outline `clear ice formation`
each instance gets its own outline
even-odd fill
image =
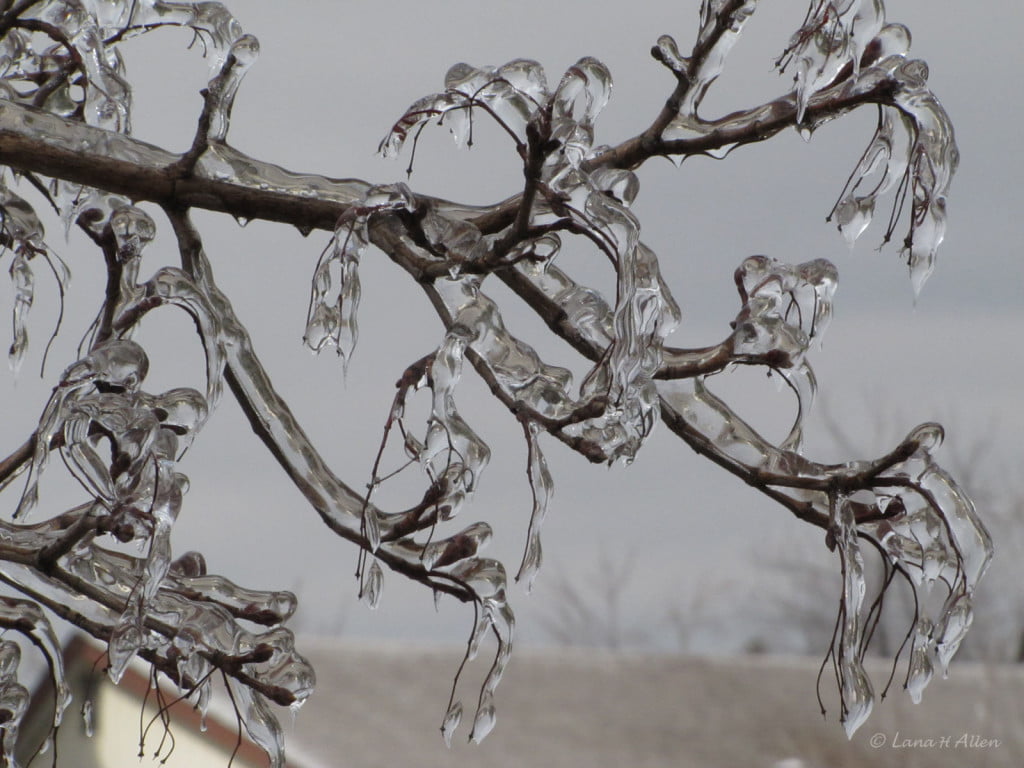
[[[832,213],[844,237],[851,245],[870,224],[878,197],[893,190],[892,214],[884,238],[888,242],[906,205],[909,224],[903,247],[916,296],[934,269],[936,251],[945,234],[947,192],[959,160],[951,119],[927,85],[928,67],[923,61],[907,58],[911,36],[904,25],[886,22],[883,0],[813,0],[806,19],[776,63],[780,71],[794,70],[794,91],[788,98],[795,104],[797,128],[808,138],[818,123],[807,111],[827,93],[847,98],[887,82],[893,87],[890,103],[879,103],[879,128],[846,185]],[[661,134],[666,141],[706,139],[771,119],[778,102],[709,121],[697,113],[706,88],[722,73],[726,54],[757,4],[706,1],[702,4],[699,49],[704,46],[703,55],[696,61],[680,56],[676,42],[669,35],[660,38],[656,47],[661,61],[689,78],[692,83],[676,114]],[[723,158],[738,145],[727,141],[701,151],[713,157]],[[720,14],[728,6],[734,6],[724,18]]]
[[[459,383],[472,368],[522,427],[532,508],[517,579],[529,591],[542,564],[541,531],[555,488],[540,441],[544,432],[595,462],[631,462],[659,419],[688,444],[825,530],[843,577],[840,618],[832,648],[844,727],[851,736],[870,714],[875,694],[861,662],[872,628],[862,548],[867,543],[916,590],[907,689],[916,702],[937,670],[945,672],[972,621],[972,596],[991,559],[992,543],[969,498],[933,458],[942,440],[941,426],[923,423],[881,459],[825,466],[802,455],[802,429],[818,385],[807,357],[830,323],[838,270],[823,258],[794,266],[765,256],[747,257],[734,273],[741,306],[724,342],[692,351],[666,343],[682,317],[631,207],[640,189],[637,175],[611,161],[618,149],[595,145],[595,124],[613,91],[611,75],[601,61],[585,56],[551,84],[538,62],[519,58],[498,67],[455,64],[444,77],[444,90],[412,103],[378,147],[384,156],[396,156],[433,121],[448,129],[458,145],[472,146],[476,119],[495,120],[525,162],[521,195],[493,206],[473,207],[417,195],[407,186],[297,174],[245,155],[227,144],[233,101],[260,48],[221,3],[146,0],[51,0],[19,6],[19,18],[0,35],[0,131],[49,148],[132,164],[143,173],[167,174],[336,207],[341,213],[314,270],[303,342],[315,352],[334,347],[347,369],[357,348],[360,262],[375,245],[416,278],[445,326],[437,347],[402,373],[377,463],[391,441],[427,481],[421,501],[399,512],[380,509],[371,496],[390,475],[375,467],[365,496],[349,488],[325,463],[273,386],[185,214],[170,215],[183,262],[140,277],[142,254],[158,233],[151,217],[125,197],[54,178],[47,189],[67,228],[77,224],[96,240],[112,236],[107,265],[117,280],[77,356],[59,377],[20,464],[0,480],[0,491],[25,475],[13,521],[0,521],[4,581],[34,599],[0,598],[0,626],[26,633],[47,660],[56,694],[55,726],[69,703],[56,636],[41,606],[67,605],[108,644],[109,675],[117,681],[138,655],[172,678],[205,715],[214,672],[228,660],[230,692],[249,736],[283,767],[284,739],[270,701],[298,709],[314,689],[315,677],[284,625],[295,610],[294,594],[248,590],[208,571],[202,554],[171,552],[171,534],[189,486],[178,465],[228,384],[279,463],[332,531],[360,546],[360,594],[372,608],[381,601],[385,566],[474,605],[475,617],[463,667],[493,638],[495,655],[472,710],[470,740],[481,741],[496,723],[495,693],[511,653],[515,625],[504,564],[480,555],[494,534],[487,522],[470,522],[451,535],[441,527],[465,510],[483,479],[491,450],[458,409]],[[815,0],[777,64],[795,75],[792,94],[712,121],[697,113],[756,6],[755,0],[703,0],[695,46],[688,57],[668,34],[656,40],[655,57],[676,75],[679,97],[649,140],[678,162],[697,151],[721,158],[774,121],[809,132],[861,99],[879,105],[878,128],[831,213],[850,245],[868,228],[881,194],[896,196],[885,239],[892,235],[905,202],[911,219],[904,246],[915,292],[930,275],[945,228],[945,199],[959,157],[949,117],[927,86],[927,65],[908,57],[909,31],[886,20],[882,0]],[[209,61],[211,78],[193,151],[179,156],[131,139],[131,91],[119,42],[167,26],[186,28]],[[45,243],[43,227],[28,201],[11,190],[18,175],[0,178],[0,242],[13,286],[11,366],[17,369],[25,355],[37,257],[43,257],[63,295],[69,271]],[[206,390],[145,391],[149,355],[131,336],[149,312],[166,306],[184,311],[194,321],[206,358]],[[796,397],[796,417],[788,435],[776,445],[763,437],[712,392],[713,375],[733,365],[764,365],[784,379]],[[502,279],[592,364],[579,383],[510,331],[485,282]],[[0,713],[6,715],[0,748],[9,755],[29,694],[17,678],[20,647],[0,643]],[[41,484],[55,451],[80,484],[87,501],[38,523]],[[580,236],[616,278],[612,297],[576,280],[558,262],[564,238]],[[447,744],[466,714],[457,674],[441,729]],[[411,397],[430,398],[426,423],[411,425],[405,408]],[[100,545],[106,535],[139,548],[133,556]],[[40,28],[60,38],[41,44]]]

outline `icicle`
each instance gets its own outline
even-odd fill
[[[83,703],[81,713],[82,715],[84,731],[87,738],[93,738],[95,730],[95,721],[94,706],[92,698],[86,698]]]
[[[18,372],[28,344],[27,316],[33,302],[34,290],[34,279],[32,271],[24,254],[19,251],[15,255],[9,270],[14,291],[14,302],[12,315],[13,333],[13,338],[8,357],[12,371]]]
[[[931,658],[933,647],[932,635],[933,631],[933,624],[927,617],[921,617],[916,623],[912,645],[906,689],[915,704],[919,704],[924,690],[933,676],[933,666]]]
[[[951,602],[946,608],[935,633],[935,656],[944,677],[948,677],[949,665],[952,659],[966,635],[973,621],[973,611],[970,594],[951,596]]]
[[[212,680],[208,677],[198,688],[196,704],[196,708],[200,716],[200,728],[201,732],[206,732],[208,726],[207,719],[212,693]]]
[[[373,561],[365,578],[365,583],[362,585],[360,597],[367,603],[371,610],[375,610],[379,607],[383,583],[383,572],[377,559]]]
[[[262,695],[232,677],[228,677],[227,681],[237,710],[248,733],[254,742],[264,750],[270,759],[271,768],[285,768],[284,736],[279,723]]]
[[[533,497],[533,508],[528,531],[526,548],[516,580],[524,582],[527,592],[531,591],[535,579],[542,562],[542,551],[540,530],[545,517],[550,499],[553,494],[553,481],[538,443],[539,429],[534,422],[530,422],[527,429],[528,455],[528,467],[527,471]]]
[[[795,90],[797,102],[797,123],[803,123],[806,108],[813,96],[834,83],[844,68],[850,67],[856,78],[862,55],[884,24],[884,9],[881,0],[829,0],[813,4],[804,24],[794,35],[789,45],[776,63],[781,73],[790,63],[795,62]]]
[[[209,130],[207,136],[209,141],[220,143],[225,142],[230,123],[230,117],[237,91],[247,71],[255,62],[259,54],[259,43],[256,37],[246,33],[232,43],[227,64],[230,68],[227,72],[219,74],[210,83],[210,92],[213,99],[210,114]]]
[[[471,741],[475,743],[481,743],[493,729],[496,722],[496,711],[494,703],[493,696],[490,692],[485,692],[481,697],[474,719],[473,727],[470,736]]]

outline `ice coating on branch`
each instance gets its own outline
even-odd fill
[[[910,198],[910,218],[909,231],[903,244],[915,293],[919,292],[933,269],[936,251],[944,236],[946,216],[946,195],[958,164],[959,156],[950,119],[936,98],[925,86],[927,69],[923,62],[896,57],[883,61],[878,67],[888,64],[892,76],[902,85],[895,98],[896,106],[882,106],[875,135],[850,178],[832,214],[847,241],[852,244],[870,223],[878,197],[896,187],[894,212],[885,235],[885,241],[892,235],[906,198]],[[866,186],[866,191],[859,194],[862,184]]]
[[[131,89],[124,77],[120,57],[112,56],[105,43],[103,34],[95,16],[81,3],[74,0],[42,3],[38,11],[39,21],[52,25],[75,54],[75,62],[83,71],[85,78],[85,97],[81,106],[83,119],[87,124],[116,132],[130,132],[130,109]]]
[[[471,525],[459,532],[439,541],[433,541],[423,547],[421,559],[424,567],[428,569],[450,565],[459,560],[474,556],[481,550],[487,546],[493,536],[493,531],[488,523],[478,522]]]
[[[206,400],[198,391],[180,388],[154,396],[139,389],[148,367],[145,354],[135,342],[115,338],[66,369],[40,421],[40,445],[51,444],[55,436],[62,438],[59,448],[69,468],[94,497],[94,502],[71,511],[83,516],[109,517],[110,527],[122,541],[136,540],[147,554],[139,558],[96,548],[90,536],[79,541],[62,559],[63,567],[116,604],[125,605],[119,615],[108,610],[84,612],[91,620],[112,631],[108,649],[112,677],[119,678],[132,657],[144,650],[176,672],[186,689],[198,686],[199,707],[209,698],[210,659],[237,657],[247,678],[267,687],[281,703],[299,705],[311,692],[315,677],[307,662],[295,652],[291,633],[277,626],[294,612],[295,600],[289,593],[248,591],[220,577],[205,575],[205,562],[193,555],[172,562],[169,535],[188,483],[175,467],[182,448],[207,419]],[[133,261],[152,232],[144,219],[124,210],[115,220],[119,256]],[[270,711],[258,701],[247,707],[252,726],[269,749],[276,749],[272,726],[263,721]],[[48,545],[48,522],[11,532],[18,537],[36,536],[35,550]],[[42,467],[37,459],[32,465],[26,499],[32,496]],[[254,634],[237,623],[241,620],[275,627],[264,634]],[[15,575],[16,580],[35,586],[31,579]],[[51,644],[60,662],[56,639]]]
[[[555,419],[567,418],[577,405],[567,391],[573,377],[567,369],[546,364],[532,348],[508,332],[496,303],[480,290],[479,278],[469,277],[438,286],[439,292],[452,312],[452,320],[467,333],[473,351],[482,356],[499,385],[516,401],[525,404],[544,416]]]
[[[230,656],[246,662],[243,669],[249,676],[290,697],[285,703],[299,705],[309,696],[316,681],[310,665],[295,652],[293,634],[278,625],[294,609],[294,597],[283,593],[245,590],[220,577],[206,576],[181,576],[173,566],[167,572],[159,590],[153,594],[148,613],[161,623],[174,628],[177,634],[168,640],[145,628],[140,631],[135,623],[127,625],[136,635],[132,638],[137,648],[145,648],[173,662],[179,673],[189,685],[197,685],[211,669],[206,657]],[[149,558],[141,559],[95,549],[71,559],[69,566],[76,574],[103,589],[110,589],[113,584],[132,584],[146,573]],[[255,635],[237,623],[238,618],[270,625],[272,630]],[[111,661],[120,665],[123,651],[119,646]],[[201,705],[209,694],[202,689],[199,695]]]
[[[52,442],[62,430],[69,411],[80,394],[90,394],[98,385],[123,390],[129,394],[135,392],[148,371],[148,358],[140,346],[128,340],[114,340],[94,349],[94,351],[65,370],[39,421],[32,460],[25,489],[15,514],[16,518],[28,514],[38,502],[38,484],[40,476],[47,466]]]
[[[738,3],[727,0],[703,0],[700,11],[700,28],[696,48],[703,49],[703,55],[696,63],[686,59],[690,86],[679,108],[681,118],[695,118],[698,107],[709,87],[724,69],[726,59],[739,37],[745,24],[756,8],[756,0]],[[663,37],[659,42],[660,48],[676,48],[673,40],[669,47]],[[681,60],[676,50],[676,61]]]
[[[19,14],[26,24],[39,24],[59,43],[43,50],[32,48],[35,37],[19,37],[19,32],[5,33],[4,46],[7,50],[6,66],[0,73],[0,85],[6,97],[15,102],[47,110],[63,118],[72,119],[108,132],[130,132],[131,89],[126,80],[123,61],[114,44],[108,46],[88,3],[72,0],[30,4]],[[103,212],[110,194],[55,179],[50,183],[50,193],[67,227],[81,212]],[[73,144],[74,151],[88,151],[93,143],[76,135]],[[37,135],[50,135],[44,130],[37,130]]]
[[[536,129],[551,136],[542,164],[542,177],[559,200],[537,208],[538,217],[564,216],[589,233],[605,256],[617,264],[618,285],[614,311],[595,291],[578,286],[544,258],[518,262],[521,270],[542,285],[546,293],[559,299],[567,314],[587,336],[610,350],[581,385],[580,403],[608,402],[601,415],[566,427],[568,436],[596,445],[608,460],[631,459],[657,419],[657,400],[649,379],[660,365],[662,342],[678,321],[678,308],[661,280],[654,253],[639,243],[639,225],[628,209],[639,186],[633,173],[612,168],[585,172],[583,162],[593,155],[594,121],[608,101],[613,83],[605,65],[587,56],[568,69],[544,107],[551,112],[549,123],[543,120],[544,111],[526,110]],[[551,418],[568,418],[578,406],[552,369],[540,362],[533,350],[507,333],[494,304],[468,279],[455,290],[440,288],[454,318],[465,312],[476,316],[465,324],[474,330],[473,347],[491,366],[497,380],[511,396]],[[493,89],[494,78],[487,72],[458,64],[445,78],[449,90],[410,109],[384,142],[386,152],[398,151],[412,129],[452,104],[452,95],[471,89],[499,101],[507,97],[519,104],[520,92],[509,94]],[[533,247],[552,254],[558,251],[559,239],[547,233],[517,252]],[[523,65],[537,100],[543,97],[542,77],[533,66]],[[430,241],[448,244],[450,233],[442,240],[423,224]],[[476,238],[467,258],[473,259],[484,242]],[[437,233],[438,214],[435,210],[425,218]],[[453,278],[460,264],[453,258]]]
[[[196,165],[196,173],[203,177],[265,192],[274,192],[305,199],[329,201],[345,204],[356,204],[364,198],[371,186],[367,182],[357,179],[334,179],[318,175],[293,173],[274,164],[252,158],[226,144],[213,143],[199,158]]]
[[[610,262],[617,275],[614,308],[597,291],[578,285],[552,262],[562,243],[554,231],[518,241],[510,252],[501,255],[552,300],[586,340],[606,350],[581,386],[578,398],[569,393],[570,372],[544,363],[533,349],[508,331],[496,303],[481,288],[485,274],[475,274],[502,243],[500,235],[487,236],[430,203],[418,205],[415,229],[398,216],[384,216],[374,223],[383,239],[397,241],[424,265],[442,264],[447,275],[434,280],[430,290],[443,303],[447,334],[432,358],[427,379],[433,396],[426,440],[412,444],[409,454],[419,459],[437,488],[436,508],[442,520],[450,516],[479,479],[467,456],[482,455],[486,449],[454,408],[454,388],[468,359],[508,407],[524,416],[534,508],[520,577],[531,582],[542,559],[539,532],[553,485],[537,442],[541,423],[594,460],[631,459],[658,417],[658,400],[652,378],[660,367],[664,339],[679,321],[679,310],[662,281],[655,254],[639,242],[639,225],[629,209],[640,186],[632,172],[618,169],[587,169],[586,162],[594,157],[594,122],[611,95],[611,78],[606,67],[594,58],[582,58],[566,72],[550,96],[542,92],[535,65],[523,66],[535,88],[537,104],[520,99],[522,87],[505,94],[495,87],[492,72],[457,64],[446,77],[447,92],[418,101],[395,125],[381,149],[390,155],[432,117],[441,114],[458,138],[469,140],[471,108],[477,116],[501,112],[500,98],[511,99],[510,112],[526,118],[532,150],[521,146],[521,153],[543,152],[535,161],[545,189],[528,218],[540,225],[567,223],[588,235],[602,261]],[[445,570],[470,588],[479,601],[478,620],[466,656],[472,660],[485,634],[493,631],[499,642],[496,662],[482,689],[473,720],[472,741],[483,739],[495,723],[494,691],[506,663],[512,635],[512,616],[505,599],[505,570],[495,561],[466,558]],[[455,537],[450,545],[426,548],[422,561],[429,567],[441,567]],[[442,730],[447,741],[461,712],[453,698]],[[468,92],[489,100],[486,108],[466,97]],[[512,119],[498,118],[507,129]],[[405,542],[412,554],[416,544]]]
[[[229,55],[224,67],[210,83],[209,89],[212,100],[210,111],[210,122],[207,137],[212,142],[224,142],[230,125],[230,116],[238,89],[248,70],[255,62],[259,54],[259,43],[256,37],[250,34],[244,34],[232,43]]]
[[[179,26],[191,29],[194,43],[209,57],[212,72],[219,72],[233,45],[243,37],[239,24],[220,2],[165,2],[161,0],[50,0],[46,2],[21,4],[11,10],[28,29],[6,29],[0,43],[0,97],[110,132],[131,132],[131,89],[119,45],[122,41],[162,27]],[[85,225],[100,235],[111,211],[128,202],[109,193],[54,178],[49,190],[68,228],[82,213],[88,214]],[[238,73],[227,73],[228,86],[227,103],[221,98],[212,116],[221,139],[226,128],[226,115],[237,88]],[[74,151],[104,153],[115,140],[108,135],[97,137],[73,136]],[[118,159],[136,161],[141,150],[130,144]],[[240,45],[236,51],[239,61],[248,59],[252,45]],[[35,136],[50,135],[38,125]],[[37,27],[42,34],[31,34]]]
[[[289,593],[246,590],[225,579],[205,574],[205,562],[192,556],[172,562],[170,535],[188,482],[176,468],[181,449],[206,420],[207,406],[202,394],[182,387],[155,396],[139,390],[147,368],[145,354],[136,343],[121,338],[102,345],[66,370],[41,419],[40,436],[62,436],[59,448],[68,467],[96,499],[79,509],[79,514],[110,518],[109,527],[121,541],[137,541],[146,553],[139,558],[95,548],[89,536],[77,542],[63,558],[63,568],[125,608],[117,615],[101,612],[91,619],[110,629],[108,648],[111,678],[120,679],[131,659],[144,650],[175,671],[183,687],[208,686],[209,659],[237,658],[245,675],[267,688],[280,703],[299,705],[312,691],[315,677],[307,662],[295,653],[292,634],[278,626],[294,612],[295,598]],[[247,726],[261,745],[273,751],[276,764],[283,764],[272,718],[260,694],[245,683]],[[143,220],[126,212],[117,219],[118,255],[130,259],[150,233]],[[272,626],[269,631],[257,635],[239,625],[238,620]],[[41,467],[36,460],[30,470],[30,489],[37,483]],[[208,690],[199,690],[199,701],[208,700]]]
[[[570,276],[555,265],[554,260],[561,243],[556,235],[546,235],[554,245],[550,258],[538,261],[522,261],[516,267],[555,304],[564,308],[569,323],[590,343],[598,347],[605,347],[611,343],[614,332],[612,320],[613,313],[603,295],[593,289],[577,284]]]
[[[816,94],[843,81],[845,92],[854,93],[887,82],[892,84],[892,103],[879,105],[879,120],[876,132],[846,184],[830,214],[851,246],[870,224],[879,196],[894,189],[896,197],[884,241],[890,240],[909,196],[909,231],[903,244],[916,296],[933,270],[936,251],[945,236],[946,196],[959,159],[951,121],[937,98],[927,87],[928,67],[923,61],[906,58],[911,38],[905,26],[886,23],[882,0],[817,1],[812,3],[807,19],[777,63],[781,70],[795,62],[797,122],[803,122],[805,109]],[[710,127],[697,121],[676,120],[665,134],[666,139],[706,135]]]
[[[709,87],[722,73],[728,55],[742,32],[743,27],[756,8],[756,0],[737,2],[733,0],[703,0],[700,10],[700,30],[692,58],[680,56],[676,41],[666,34],[659,38],[655,47],[657,58],[672,70],[689,85],[679,103],[678,112],[662,132],[662,137],[667,140],[699,137],[707,134],[714,126],[700,118],[697,113],[700,105]],[[716,158],[724,157],[733,146],[707,153]]]
[[[192,286],[204,295],[223,337],[227,359],[246,398],[268,416],[265,426],[269,440],[277,446],[282,460],[302,474],[324,515],[333,525],[347,530],[355,537],[361,537],[367,503],[332,475],[298,425],[287,406],[275,392],[253,351],[248,335],[235,316],[228,301],[212,282],[210,266],[201,250],[194,252]],[[486,461],[487,448],[462,427],[456,411],[434,392],[437,416],[432,415],[428,439],[413,451],[426,467],[443,474],[434,477],[442,491],[435,506],[441,516],[450,516],[465,497]],[[476,558],[476,548],[489,539],[489,528],[471,527],[465,534],[434,542],[446,545],[440,554],[431,554],[438,568],[460,570],[451,572],[494,614],[500,657],[505,658],[511,641],[512,612],[505,602],[505,573],[498,562]],[[381,554],[414,567],[423,567],[425,547],[408,537],[394,539],[392,531],[404,516],[381,517]],[[431,365],[430,381],[448,395],[461,369],[460,344],[454,336],[437,363]],[[204,617],[216,616],[213,605],[184,625],[188,627],[203,619],[194,632],[196,639],[213,635],[221,646],[238,647],[237,639],[215,628],[225,626],[223,619],[206,624]],[[403,198],[398,188],[380,188],[365,196],[366,207],[405,208],[394,197]],[[306,673],[288,678],[312,680],[312,672],[300,657],[293,663]],[[274,745],[273,731],[260,726],[267,745]],[[162,591],[157,597],[159,607],[172,597]],[[445,428],[452,429],[452,444],[441,434]],[[297,695],[306,696],[311,685],[302,688]],[[494,686],[500,674],[489,677]]]
[[[586,57],[565,73],[553,97],[551,134],[563,147],[547,157],[542,176],[564,202],[559,204],[569,218],[592,234],[599,248],[616,266],[617,283],[615,308],[609,318],[603,311],[607,305],[590,289],[581,289],[547,262],[539,268],[524,267],[524,273],[536,278],[549,295],[560,294],[567,315],[587,320],[581,325],[592,339],[610,330],[607,353],[581,383],[581,397],[584,401],[607,400],[603,415],[567,427],[565,432],[597,444],[610,461],[620,458],[630,462],[656,420],[658,405],[650,379],[660,366],[664,338],[679,324],[679,309],[660,277],[657,260],[652,251],[639,242],[639,223],[629,209],[639,184],[630,172],[600,169],[588,174],[581,165],[592,154],[593,122],[608,101],[612,79],[602,63]]]

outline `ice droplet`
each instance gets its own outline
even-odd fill
[[[834,213],[839,230],[851,249],[859,237],[870,224],[874,208],[875,200],[873,196],[855,198],[848,198],[838,204]]]

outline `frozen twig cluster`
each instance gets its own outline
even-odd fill
[[[292,594],[252,592],[210,573],[198,552],[174,558],[168,542],[188,487],[182,453],[211,416],[227,385],[261,439],[330,530],[360,548],[360,593],[376,606],[387,568],[476,607],[466,663],[490,635],[498,648],[473,710],[471,738],[481,740],[495,724],[494,693],[511,652],[514,623],[503,564],[478,554],[493,535],[484,521],[446,532],[483,480],[490,450],[458,410],[459,380],[475,372],[508,410],[527,443],[526,476],[534,499],[518,579],[530,587],[542,562],[541,528],[554,487],[541,445],[544,433],[596,463],[630,462],[659,420],[693,449],[825,531],[845,580],[832,648],[844,724],[851,734],[869,714],[874,694],[861,662],[891,577],[902,575],[918,595],[910,627],[907,687],[916,699],[937,666],[945,669],[971,622],[971,596],[991,556],[991,543],[968,498],[932,458],[943,436],[939,425],[923,424],[883,458],[825,466],[802,454],[802,426],[817,386],[807,355],[830,321],[838,271],[825,259],[792,266],[760,255],[747,258],[735,272],[740,309],[723,341],[691,350],[668,344],[682,317],[631,207],[641,185],[634,171],[650,158],[723,157],[739,145],[766,140],[787,127],[804,133],[859,106],[876,105],[879,127],[832,211],[850,241],[866,229],[880,195],[895,190],[886,240],[907,210],[906,256],[917,291],[930,273],[945,224],[945,195],[958,158],[949,118],[927,86],[924,62],[907,59],[907,29],[885,21],[882,0],[816,0],[778,62],[796,73],[792,91],[753,108],[710,120],[699,108],[757,3],[752,0],[705,0],[690,55],[666,34],[651,52],[675,79],[664,108],[643,132],[614,146],[594,146],[594,125],[611,94],[612,76],[600,60],[583,58],[552,82],[538,63],[520,58],[498,67],[452,66],[440,91],[420,99],[401,114],[379,146],[383,155],[413,154],[420,132],[440,123],[460,144],[471,145],[476,121],[495,121],[523,162],[523,185],[503,203],[482,207],[429,198],[405,185],[300,176],[244,155],[227,144],[233,100],[260,47],[220,3],[103,0],[3,2],[0,14],[0,203],[2,244],[14,285],[12,366],[24,357],[36,262],[43,260],[64,290],[67,268],[44,241],[43,226],[21,191],[24,186],[88,236],[104,254],[108,280],[95,322],[55,385],[34,433],[0,465],[1,487],[21,489],[12,519],[0,522],[0,578],[22,595],[0,604],[0,625],[26,635],[47,656],[58,693],[55,727],[68,701],[48,611],[106,642],[113,680],[137,654],[172,679],[198,707],[205,708],[214,677],[225,679],[248,733],[283,766],[282,732],[267,702],[298,707],[312,691],[315,677],[283,625],[295,608]],[[410,273],[441,320],[438,346],[403,368],[367,493],[356,493],[327,466],[273,386],[228,298],[220,290],[189,211],[194,207],[330,231],[331,238],[314,269],[304,342],[316,351],[334,347],[350,370],[358,339],[359,265],[373,246]],[[131,137],[131,90],[119,42],[167,26],[185,27],[207,55],[212,75],[191,149],[177,156]],[[206,359],[206,389],[144,390],[149,353],[131,338],[150,312],[165,307],[183,310],[194,322]],[[797,418],[779,445],[764,439],[708,388],[706,377],[733,365],[760,365],[782,376],[797,397]],[[488,281],[501,280],[592,366],[579,384],[506,328],[499,304],[485,291]],[[16,677],[17,645],[0,643],[0,730],[7,764],[28,693]],[[565,238],[583,239],[616,282],[608,297],[570,275],[557,258]],[[139,257],[158,231],[140,201],[162,208],[178,246],[180,263],[141,277]],[[41,489],[54,451],[81,484],[85,501],[68,511],[48,510]],[[382,510],[372,499],[381,483],[413,466],[426,478],[422,499],[404,510]],[[867,604],[861,547],[866,544],[881,553],[888,575],[875,602]],[[457,677],[441,731],[450,740],[464,713]],[[413,423],[406,406],[422,391],[429,402],[426,423]],[[128,541],[142,545],[139,557],[122,553]],[[938,582],[947,594],[936,603],[930,587]]]

